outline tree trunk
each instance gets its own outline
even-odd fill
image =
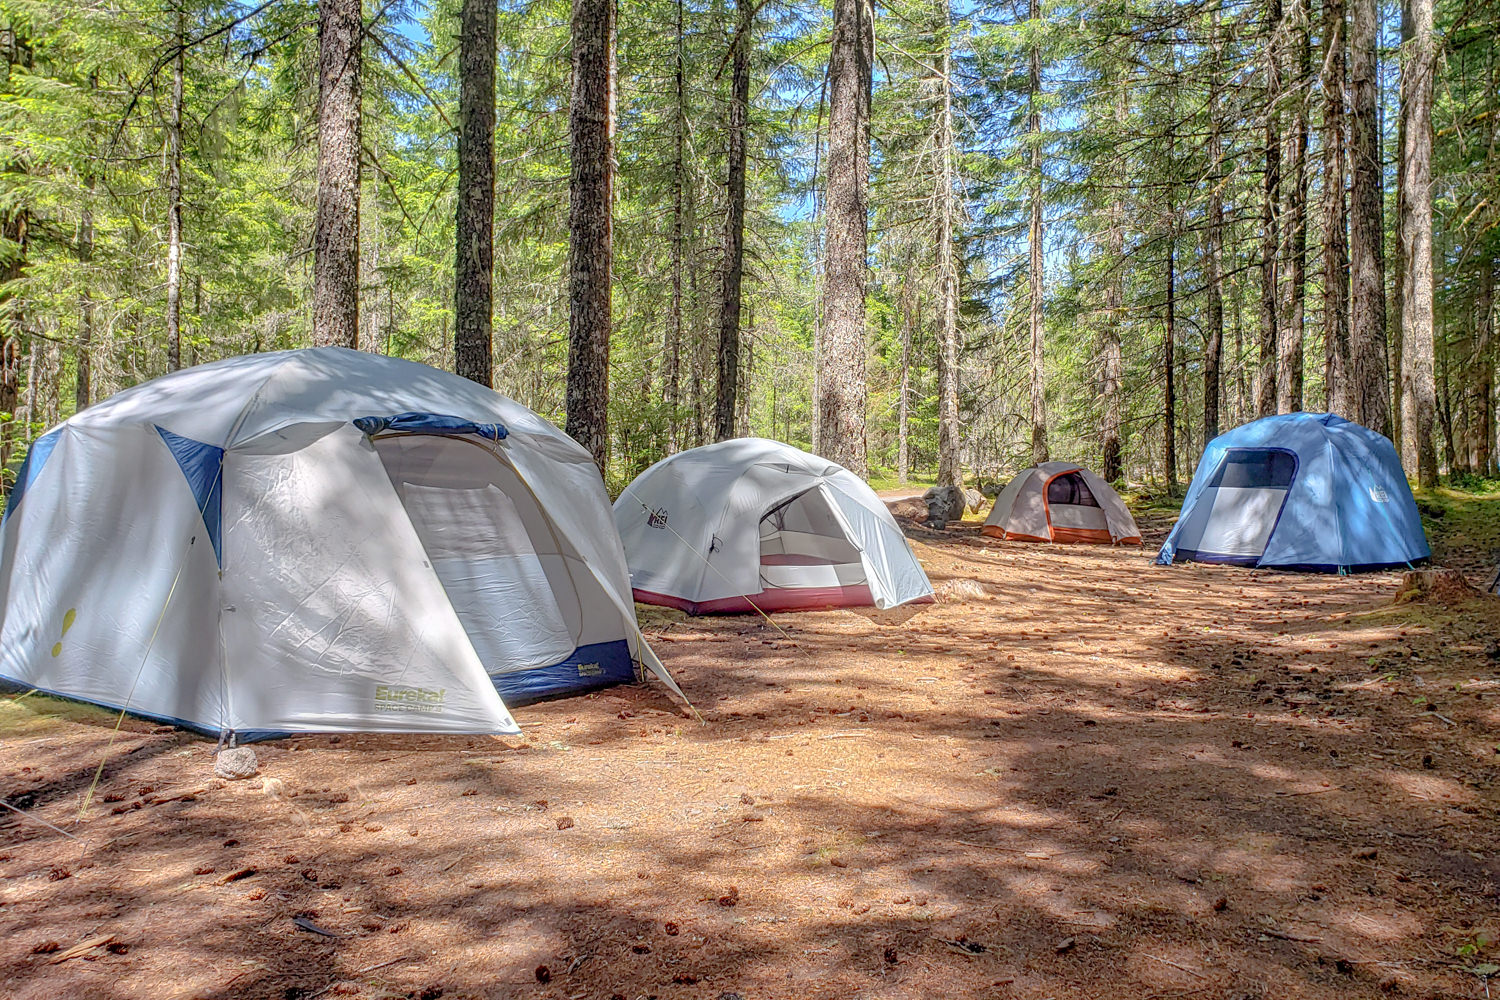
[[[1402,166],[1405,193],[1402,231],[1403,277],[1402,319],[1404,355],[1403,370],[1412,404],[1413,425],[1407,430],[1415,439],[1419,485],[1429,488],[1437,484],[1438,469],[1433,437],[1435,398],[1434,369],[1434,282],[1432,236],[1432,101],[1435,60],[1433,0],[1410,0],[1414,33],[1403,71],[1406,129]]]
[[[19,370],[25,324],[23,305],[14,299],[14,291],[0,292],[0,338],[0,413],[15,414],[18,402]],[[29,218],[26,206],[22,204],[5,204],[0,211],[0,239],[5,251],[0,257],[0,289],[20,278],[26,266],[28,249]],[[5,76],[17,65],[30,67],[33,61],[30,47],[17,33],[11,32],[7,38]],[[0,471],[8,464],[16,434],[14,421],[0,417]],[[27,394],[29,403],[35,399],[35,378],[28,378]],[[23,164],[14,160],[7,164],[7,172],[21,172]],[[0,497],[8,494],[8,479],[0,474]],[[28,422],[35,419],[35,407],[28,404]],[[34,344],[31,352],[34,363],[36,348]]]
[[[676,19],[675,24],[676,36],[674,76],[675,91],[673,187],[672,253],[672,290],[667,332],[666,398],[668,411],[669,449],[676,452],[683,440],[680,425],[681,393],[680,386],[681,356],[683,333],[683,277],[684,261],[686,104],[684,46],[684,0],[677,0],[675,7]]]
[[[566,432],[590,451],[601,471],[606,468],[608,455],[608,381],[612,314],[611,305],[615,7],[614,0],[574,0],[572,9],[573,81],[570,112],[571,162],[569,221],[570,247],[570,324],[566,401]]]
[[[748,111],[750,84],[749,62],[756,0],[737,0],[737,25],[733,40],[731,91],[727,128],[727,209],[724,233],[724,264],[718,344],[718,387],[715,411],[715,439],[721,441],[735,437],[735,416],[739,391],[739,359],[744,245]]]
[[[360,0],[319,0],[318,168],[314,242],[313,342],[319,346],[358,347],[359,262],[359,199],[361,136],[361,78],[362,12]]]
[[[1101,338],[1102,453],[1101,470],[1105,480],[1112,483],[1119,481],[1123,476],[1121,445],[1122,407],[1120,394],[1123,369],[1122,332],[1124,289],[1124,227],[1125,219],[1124,192],[1129,181],[1129,166],[1121,159],[1114,175],[1115,190],[1110,204],[1106,237],[1106,255],[1112,263],[1112,271],[1105,289],[1105,318]],[[1123,80],[1116,89],[1114,113],[1116,127],[1123,133],[1126,125],[1128,89]]]
[[[1346,227],[1344,90],[1345,82],[1345,0],[1324,0],[1324,35],[1325,51],[1322,74],[1324,108],[1322,140],[1324,172],[1323,185],[1323,313],[1325,352],[1325,409],[1351,419],[1356,414],[1352,385],[1348,319],[1349,258]]]
[[[955,218],[954,169],[955,149],[952,110],[951,58],[949,32],[949,9],[946,0],[941,4],[941,92],[935,149],[940,162],[937,196],[938,231],[935,245],[938,283],[938,390],[939,444],[937,486],[961,486],[963,480],[959,416],[959,394],[958,271],[954,241]]]
[[[94,225],[91,207],[94,178],[89,176],[86,181],[85,203],[80,215],[77,255],[82,275],[80,302],[80,323],[76,346],[75,371],[75,412],[80,412],[88,407],[92,400],[91,356],[95,313],[90,290],[90,277],[89,272],[94,250]]]
[[[1041,80],[1041,56],[1038,42],[1034,41],[1030,48],[1028,91],[1028,135],[1030,146],[1029,307],[1030,353],[1030,421],[1033,465],[1049,461],[1046,420],[1043,299],[1044,293],[1044,229],[1042,195],[1041,117],[1039,103]],[[1030,30],[1040,31],[1040,0],[1029,0]]]
[[[912,345],[914,329],[918,321],[915,311],[914,275],[910,275],[898,295],[900,311],[901,335],[900,339],[901,357],[898,408],[898,439],[897,472],[898,482],[905,483],[909,480],[910,466],[910,413]]]
[[[862,477],[867,473],[865,426],[867,338],[865,320],[868,238],[869,118],[873,55],[873,15],[867,0],[834,0],[829,76],[830,92],[830,126],[825,203],[826,226],[822,329],[817,348],[819,453]]]
[[[1349,73],[1351,97],[1349,120],[1349,163],[1351,178],[1350,228],[1351,318],[1349,334],[1352,372],[1351,395],[1356,404],[1354,419],[1381,434],[1391,434],[1385,311],[1381,150],[1378,118],[1378,5],[1376,0],[1352,0],[1349,39]]]
[[[1394,272],[1389,281],[1389,295],[1385,320],[1389,338],[1388,355],[1390,362],[1390,435],[1408,477],[1415,475],[1418,461],[1415,437],[1410,433],[1415,424],[1414,401],[1409,391],[1410,385],[1404,371],[1407,352],[1404,343],[1403,317],[1406,257],[1403,232],[1407,218],[1405,160],[1407,142],[1406,87],[1408,82],[1404,74],[1398,81],[1397,141],[1395,153],[1397,160],[1396,182],[1395,255],[1392,264]],[[1410,2],[1400,2],[1400,44],[1398,62],[1409,49],[1413,32]]]
[[[456,216],[454,342],[456,373],[488,387],[493,385],[492,344],[495,175],[494,140],[497,7],[494,0],[463,0],[460,14],[459,75],[458,171]]]
[[[1276,389],[1278,322],[1278,291],[1280,244],[1278,211],[1280,194],[1281,154],[1280,101],[1282,94],[1281,71],[1281,53],[1284,30],[1282,0],[1267,0],[1266,11],[1267,30],[1264,57],[1264,163],[1261,229],[1261,278],[1258,341],[1259,352],[1256,383],[1256,413],[1259,418],[1271,415],[1277,411]]]
[[[182,206],[182,125],[184,90],[184,53],[186,45],[186,21],[184,12],[179,2],[175,19],[175,38],[176,52],[172,65],[172,83],[168,122],[167,192],[168,196],[168,247],[166,301],[167,367],[168,372],[179,370],[181,361],[181,308],[183,245]]]
[[[1165,317],[1163,345],[1164,395],[1164,476],[1168,495],[1175,495],[1177,481],[1175,351],[1175,235],[1170,235],[1167,243]],[[1172,226],[1175,234],[1175,207]]]
[[[1305,89],[1308,84],[1311,58],[1307,0],[1293,0],[1290,37],[1296,61],[1289,60],[1295,74],[1294,84],[1296,96],[1289,147],[1292,182],[1287,194],[1288,208],[1286,219],[1290,234],[1290,244],[1287,256],[1287,312],[1280,325],[1278,348],[1277,384],[1277,408],[1280,413],[1300,412],[1304,405],[1304,357],[1307,244],[1307,196],[1308,192],[1307,159],[1309,140],[1308,96]]]
[[[8,320],[0,337],[0,470],[4,469],[9,461],[15,440],[21,435],[17,433],[18,427],[23,435],[26,428],[18,418],[20,397],[19,384],[22,351],[19,331],[14,323]],[[7,494],[9,481],[4,475],[0,475],[0,497]]]
[[[755,363],[755,324],[753,302],[746,302],[744,309],[743,363],[738,382],[741,390],[737,395],[737,409],[734,428],[736,436],[748,436],[751,432],[751,394],[750,387],[754,385]]]
[[[1492,459],[1491,444],[1495,433],[1493,384],[1494,380],[1494,361],[1492,353],[1493,333],[1492,306],[1493,302],[1494,264],[1486,255],[1480,260],[1475,309],[1476,338],[1473,362],[1474,408],[1476,415],[1473,464],[1476,474],[1487,476],[1492,473]]]
[[[1223,291],[1223,228],[1224,224],[1223,187],[1226,182],[1224,173],[1220,95],[1221,50],[1218,37],[1219,20],[1216,12],[1213,18],[1215,54],[1210,73],[1209,117],[1211,162],[1205,261],[1207,303],[1207,328],[1205,334],[1203,407],[1205,445],[1219,435],[1220,419],[1221,374],[1224,336]]]

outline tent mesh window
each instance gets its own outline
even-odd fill
[[[1289,489],[1295,476],[1297,461],[1294,453],[1281,449],[1230,449],[1210,483],[1211,487],[1250,489]]]
[[[821,490],[812,489],[786,500],[766,513],[760,522],[762,575],[762,585],[766,589],[817,585],[830,582],[825,576],[811,571],[812,567],[830,567],[839,578],[838,585],[845,585],[843,577],[852,574],[863,578],[859,551],[847,537]],[[773,578],[767,576],[767,567],[777,567]],[[802,573],[789,567],[807,568],[810,572]]]
[[[1047,500],[1050,505],[1065,505],[1095,507],[1100,506],[1082,477],[1076,473],[1069,473],[1053,479],[1047,486]]]

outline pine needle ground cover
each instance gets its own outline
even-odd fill
[[[524,740],[308,737],[258,745],[260,777],[230,784],[212,777],[213,743],[127,719],[82,821],[74,822],[110,739],[114,717],[33,696],[0,704],[0,792],[30,816],[0,816],[0,972],[7,997],[301,997],[772,998],[925,997],[1062,998],[1482,996],[1499,959],[1500,840],[1493,783],[1500,744],[1500,599],[1455,606],[1392,602],[1400,575],[1312,576],[1149,562],[1167,519],[1142,516],[1145,550],[996,542],[966,523],[941,534],[909,528],[941,599],[913,610],[778,615],[785,636],[752,618],[691,619],[652,608],[642,622],[707,722],[684,719],[655,688],[622,689],[526,708]],[[1445,492],[1429,528],[1440,557],[1477,566],[1493,557],[1473,533],[1500,520],[1494,494]]]

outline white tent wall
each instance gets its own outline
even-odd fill
[[[191,489],[161,436],[150,426],[91,429],[68,425],[59,430],[57,443],[14,514],[6,518],[6,537],[20,541],[0,547],[0,675],[23,679],[31,686],[170,721],[223,717],[218,628],[219,585],[217,560]],[[98,572],[104,562],[129,567],[129,574]],[[201,666],[188,677],[181,677],[176,665],[185,662]],[[101,671],[99,663],[118,663],[122,669]]]
[[[626,627],[605,596],[602,586],[562,541],[530,491],[511,468],[484,441],[416,435],[378,438],[375,446],[427,552],[486,669],[492,674],[550,665],[565,659],[578,646],[626,639]]]
[[[238,731],[519,732],[480,663],[387,476],[379,456],[363,434],[346,422],[309,444],[292,434],[293,451],[270,447],[280,435],[261,436],[258,444],[228,452],[224,464],[224,653],[230,698],[228,727]]]
[[[1133,517],[1113,487],[1100,476],[1090,470],[1080,468],[1077,474],[1082,478],[1102,510],[1105,527],[1116,542],[1127,541],[1141,542],[1140,531]]]
[[[931,596],[931,587],[894,519],[866,484],[838,466],[775,441],[739,438],[666,458],[645,471],[623,492],[615,505],[615,520],[631,564],[631,582],[644,600],[654,595],[695,605],[751,598],[764,592],[869,587],[875,606],[886,607]],[[783,565],[791,559],[762,563],[762,518],[782,505],[802,496],[822,506],[792,513],[794,535],[780,547],[806,548],[810,563],[816,548],[830,559],[820,565]],[[835,519],[846,544],[858,552],[847,562],[837,561],[850,553],[819,541],[830,525]],[[771,556],[800,554],[778,552],[775,540],[765,549]],[[801,525],[803,515],[818,515]]]
[[[927,597],[933,593],[931,585],[900,530],[888,510],[868,488],[851,473],[843,472],[842,476],[837,476],[825,487],[848,524],[851,535],[857,542],[865,569],[865,583],[869,586],[875,607],[884,609]],[[861,493],[867,493],[878,507],[873,507]],[[842,479],[844,475],[855,481],[853,485]],[[862,489],[857,492],[852,488],[855,484]]]

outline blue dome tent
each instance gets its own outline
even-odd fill
[[[1431,557],[1412,493],[1392,442],[1383,436],[1333,414],[1294,413],[1265,417],[1222,434],[1208,444],[1188,491],[1178,519],[1156,560],[1166,566],[1178,559],[1308,571],[1341,572],[1406,567]]]

